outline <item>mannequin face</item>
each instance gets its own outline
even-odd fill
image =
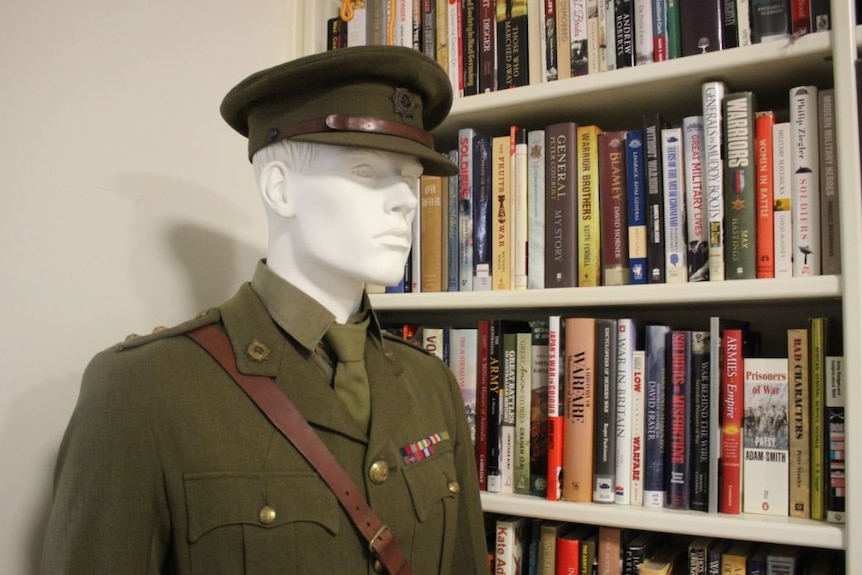
[[[411,156],[382,151],[323,145],[316,145],[313,159],[300,170],[289,171],[284,188],[293,202],[294,231],[292,239],[296,262],[309,277],[354,279],[380,285],[393,285],[401,279],[412,240],[412,225],[417,206],[416,185],[423,168],[418,160]]]

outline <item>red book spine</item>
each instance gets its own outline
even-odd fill
[[[791,12],[792,34],[795,36],[806,34],[810,32],[810,0],[791,0]]]
[[[743,361],[744,335],[742,329],[727,329],[722,332],[722,375],[720,399],[721,404],[720,463],[720,472],[719,513],[740,514],[741,510],[742,438],[741,432],[743,417],[743,381],[744,371]]]
[[[563,432],[564,414],[561,393],[562,372],[561,359],[561,347],[562,341],[561,320],[560,316],[551,316],[549,322],[548,371],[548,416],[547,475],[547,484],[546,499],[554,501],[560,500],[562,491],[561,476],[563,464]]]
[[[483,319],[478,321],[478,330],[477,334],[478,342],[477,382],[476,408],[477,412],[476,431],[476,442],[475,446],[478,478],[480,490],[487,490],[488,416],[489,355],[490,321]]]
[[[580,540],[573,535],[571,537],[559,536],[556,540],[554,573],[557,575],[568,575],[572,573],[578,573],[580,568]]]
[[[755,119],[755,155],[756,177],[756,234],[757,244],[756,251],[757,257],[756,278],[773,278],[775,274],[774,241],[773,195],[773,186],[774,178],[772,157],[773,153],[773,128],[775,121],[774,113],[770,111],[756,112]]]

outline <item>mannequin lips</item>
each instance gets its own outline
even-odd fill
[[[400,248],[409,249],[411,245],[411,235],[405,230],[399,228],[397,229],[388,229],[376,235],[375,239],[381,244]]]

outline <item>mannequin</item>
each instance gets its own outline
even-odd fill
[[[423,173],[454,175],[457,167],[434,149],[430,131],[446,117],[452,96],[448,77],[434,61],[408,48],[367,46],[310,56],[250,75],[226,95],[221,114],[247,141],[268,224],[268,253],[233,298],[177,326],[127,340],[95,355],[84,373],[79,399],[58,452],[53,503],[42,556],[42,575],[238,575],[304,575],[382,572],[382,567],[328,486],[296,447],[274,427],[223,368],[189,336],[203,328],[223,334],[239,374],[272,379],[279,393],[286,395],[387,527],[417,575],[478,575],[487,573],[487,552],[473,448],[463,403],[455,376],[438,358],[384,332],[364,290],[365,283],[390,284],[398,281],[408,255],[417,203],[416,180]],[[347,362],[359,363],[360,393],[352,395],[337,383],[339,370]],[[335,332],[358,332],[357,360],[342,358]]]

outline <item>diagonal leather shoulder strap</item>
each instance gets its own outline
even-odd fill
[[[412,575],[411,567],[401,552],[391,531],[375,514],[348,475],[286,394],[279,389],[271,377],[246,375],[238,371],[236,361],[231,344],[227,336],[213,324],[190,331],[187,335],[210,354],[235,381],[277,429],[284,435],[316,470],[335,495],[357,528],[367,541],[369,550],[380,562],[390,575]]]

